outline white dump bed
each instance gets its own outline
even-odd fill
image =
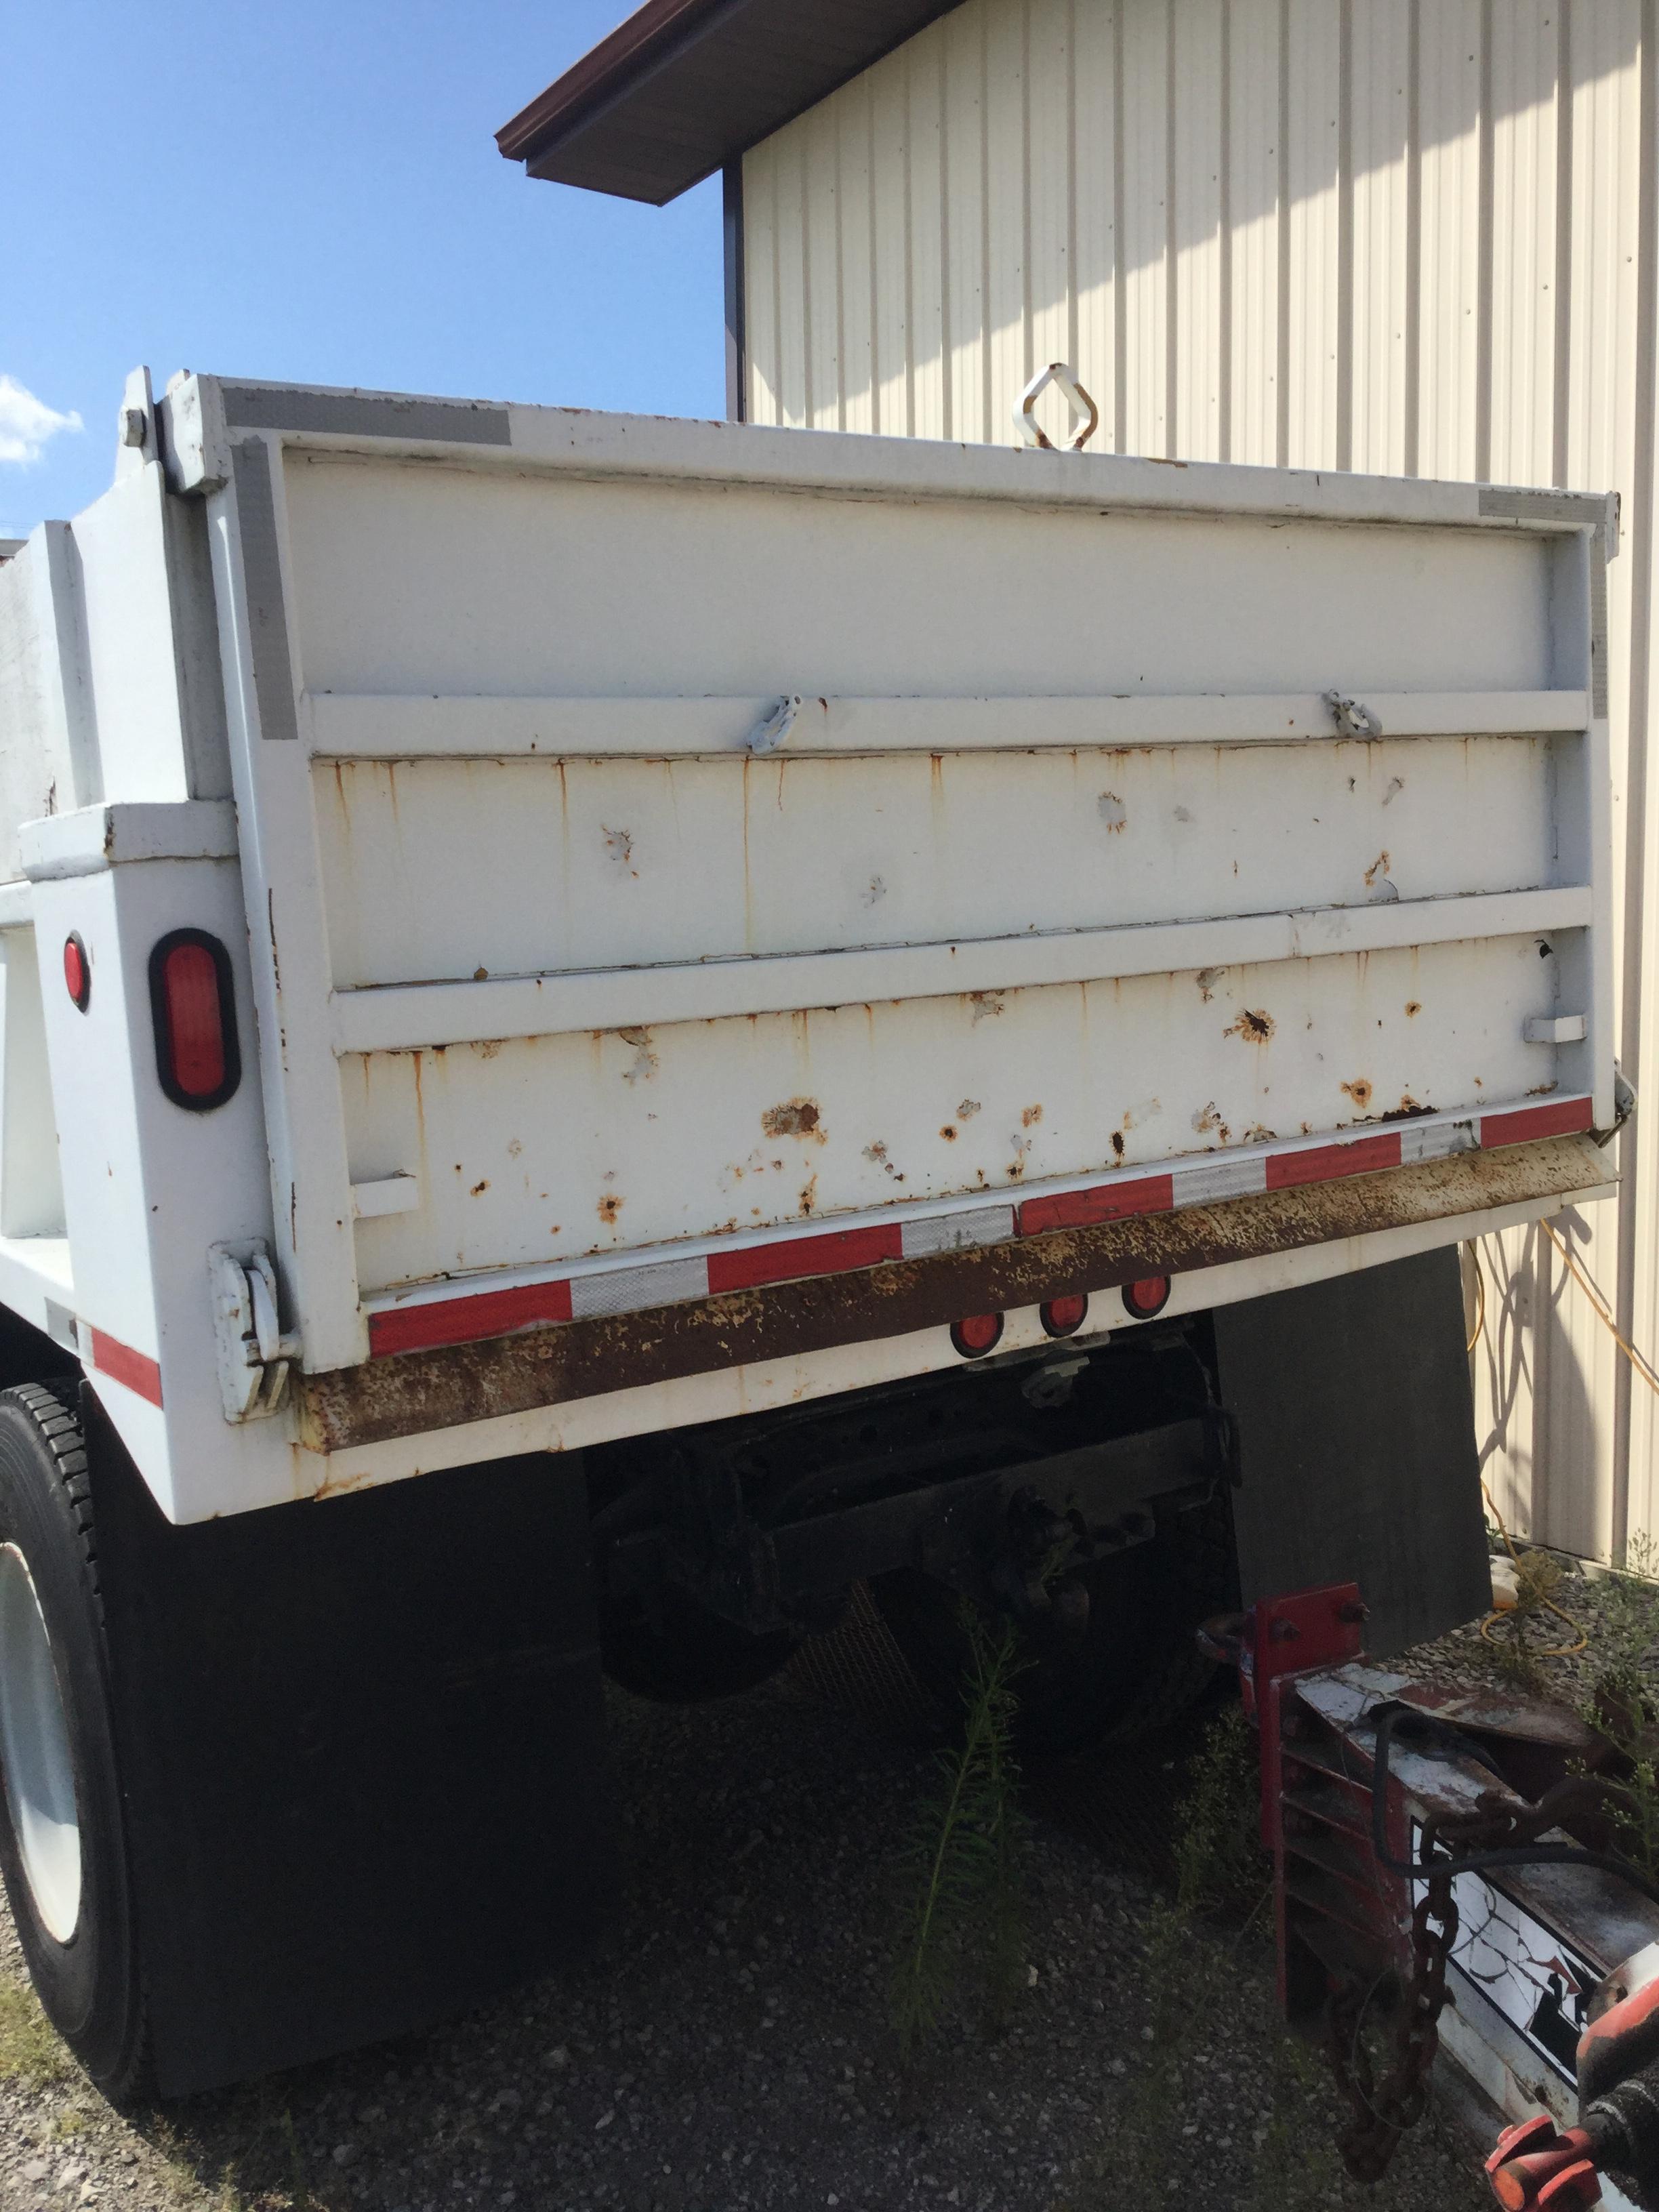
[[[163,510],[205,503],[234,830],[247,937],[268,1185],[256,1231],[268,1237],[283,1314],[311,1374],[1263,1192],[1611,1124],[1604,612],[1608,507],[1581,498],[319,392],[193,378],[162,408]],[[170,620],[199,636],[204,577],[176,562]],[[106,761],[99,806],[129,796]]]

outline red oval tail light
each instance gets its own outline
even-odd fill
[[[64,974],[68,994],[77,1009],[85,1013],[89,1002],[91,986],[90,964],[84,942],[78,933],[72,933],[65,940],[63,955]]]
[[[1137,1319],[1146,1319],[1155,1316],[1168,1303],[1171,1291],[1171,1278],[1163,1275],[1155,1275],[1122,1285],[1121,1298],[1127,1311]]]
[[[191,1111],[206,1111],[225,1103],[239,1086],[240,1070],[230,960],[223,944],[204,931],[186,928],[170,933],[155,945],[149,960],[149,980],[159,1079],[164,1093],[175,1103]]]

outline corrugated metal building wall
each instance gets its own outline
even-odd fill
[[[743,164],[748,414],[756,422],[1007,443],[1016,398],[1037,365],[1067,358],[1102,407],[1100,443],[1141,454],[1620,489],[1626,533],[1612,586],[1621,1060],[1639,1090],[1659,975],[1643,955],[1645,918],[1659,896],[1659,792],[1648,789],[1646,726],[1654,593],[1656,94],[1659,0],[969,0],[750,153]],[[1659,1404],[1632,1375],[1540,1232],[1486,1240],[1487,1324],[1477,1357],[1486,1478],[1512,1524],[1575,1551],[1607,1556],[1632,1528],[1659,1528]],[[1622,1328],[1644,1348],[1659,1344],[1659,1095],[1622,1142],[1621,1199],[1567,1224]]]

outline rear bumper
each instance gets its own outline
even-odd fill
[[[947,1324],[963,1314],[1029,1308],[1065,1293],[1106,1291],[1149,1275],[1217,1270],[1217,1297],[1249,1296],[1266,1285],[1238,1284],[1240,1263],[1397,1231],[1445,1224],[1445,1242],[1471,1233],[1468,1219],[1590,1194],[1613,1179],[1609,1160],[1586,1135],[1567,1135],[1449,1155],[1365,1174],[1053,1231],[988,1247],[943,1253],[644,1310],[577,1319],[490,1339],[416,1352],[301,1380],[301,1438],[310,1453],[331,1454],[570,1405],[611,1394],[902,1336]]]

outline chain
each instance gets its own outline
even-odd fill
[[[1364,2013],[1373,1991],[1350,1978],[1331,1999],[1328,2057],[1337,2085],[1352,2109],[1352,2117],[1339,2132],[1338,2147],[1347,2171],[1357,2180],[1371,2184],[1382,2179],[1401,2136],[1420,2119],[1428,2102],[1431,2074],[1438,2044],[1438,2018],[1446,2001],[1445,1968],[1457,1936],[1460,1919],[1452,1889],[1457,1864],[1452,1857],[1440,1856],[1411,1915],[1412,1967],[1395,2022],[1392,2062],[1378,2082],[1363,2035]],[[1435,1854],[1438,1824],[1431,1820],[1425,1826],[1423,1857]]]
[[[1605,1808],[1610,1799],[1628,1794],[1596,1777],[1572,1777],[1552,1788],[1534,1806],[1504,1803],[1493,1792],[1482,1795],[1474,1813],[1456,1817],[1431,1816],[1424,1823],[1418,1863],[1427,1869],[1425,1893],[1413,1904],[1411,1923],[1412,1966],[1395,2022],[1391,2062],[1378,2081],[1363,2035],[1364,2015],[1377,1987],[1349,1976],[1333,1993],[1328,2013],[1328,2057],[1336,2084],[1353,2113],[1336,2139],[1346,2170],[1356,2180],[1371,2184],[1382,2179],[1401,2135],[1418,2123],[1427,2107],[1438,2039],[1438,2017],[1446,2002],[1446,1969],[1461,1924],[1452,1887],[1462,1861],[1489,1850],[1525,1847],[1572,1814]]]

